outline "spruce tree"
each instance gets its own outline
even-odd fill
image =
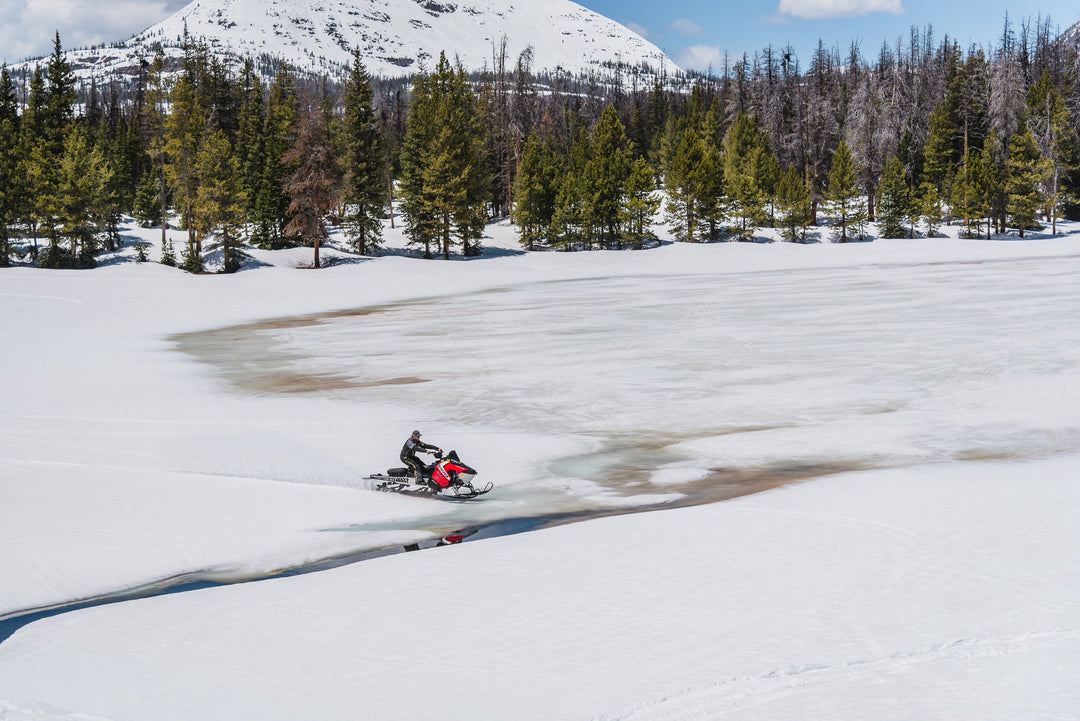
[[[550,228],[550,236],[554,247],[561,250],[572,251],[588,240],[585,220],[587,212],[580,174],[572,170],[563,174],[556,196]]]
[[[372,101],[373,93],[369,76],[356,49],[350,75],[345,87],[344,108],[342,131],[344,149],[343,164],[345,179],[344,195],[346,231],[353,249],[362,254],[369,254],[379,248],[382,231],[382,218],[386,210],[384,157],[381,145],[378,122]]]
[[[837,242],[848,242],[851,238],[851,230],[865,222],[866,210],[858,191],[856,169],[851,152],[845,141],[841,140],[834,154],[828,177],[827,197],[830,203],[830,209],[834,219]]]
[[[905,176],[903,165],[897,156],[890,156],[885,165],[878,188],[877,217],[881,236],[887,238],[899,238],[909,236],[904,224],[910,213],[911,199]]]
[[[254,200],[254,221],[255,227],[253,242],[268,248],[280,248],[293,246],[298,242],[299,236],[291,235],[284,230],[290,219],[289,206],[292,201],[284,189],[285,178],[297,170],[298,161],[283,162],[283,158],[290,146],[290,139],[298,123],[299,109],[294,79],[286,70],[280,70],[270,88],[264,132],[265,148],[262,167]]]
[[[177,262],[173,240],[168,238],[162,247],[160,262],[163,265],[173,267],[177,267]]]
[[[736,221],[736,237],[747,240],[753,236],[752,226],[766,225],[768,219],[766,208],[767,201],[775,191],[778,173],[778,167],[767,136],[761,128],[756,116],[750,116],[740,113],[724,135],[724,181],[731,215]]]
[[[0,121],[7,120],[12,124],[12,131],[17,131],[19,123],[19,101],[17,93],[17,88],[5,62],[0,68]]]
[[[31,233],[31,258],[35,261],[39,259],[38,239],[44,234],[50,241],[50,246],[56,246],[58,239],[54,231],[55,224],[56,188],[58,181],[57,164],[46,152],[44,142],[30,133],[31,123],[23,123],[17,154],[19,164],[16,173],[16,187],[9,187],[8,192],[14,192],[17,204],[16,215],[21,224]]]
[[[53,52],[46,66],[46,88],[44,105],[42,109],[41,128],[48,152],[58,159],[62,153],[68,127],[74,118],[74,107],[76,95],[75,86],[75,77],[70,65],[64,58],[58,31],[54,39]]]
[[[11,243],[12,226],[15,222],[17,195],[17,177],[19,162],[16,151],[19,146],[15,129],[10,119],[4,117],[0,122],[0,267],[8,267],[13,250]]]
[[[655,239],[655,234],[651,231],[652,220],[660,206],[661,200],[654,190],[653,172],[645,158],[638,158],[632,163],[629,176],[626,181],[624,196],[621,212],[625,238],[636,249],[642,248],[645,241]]]
[[[949,192],[949,182],[952,178],[959,160],[956,150],[956,138],[961,134],[955,123],[952,105],[946,99],[936,106],[929,119],[929,131],[923,151],[923,166],[924,180],[932,184],[941,195]]]
[[[463,68],[453,69],[442,53],[435,70],[431,75],[420,73],[413,79],[414,102],[408,119],[401,157],[402,171],[402,210],[408,225],[406,232],[413,244],[424,245],[426,257],[430,257],[433,243],[447,260],[454,241],[460,242],[464,255],[479,253],[478,241],[485,225],[484,206],[490,189],[488,169],[484,161],[484,135],[477,111],[476,100],[469,88]]]
[[[24,136],[36,142],[42,142],[46,134],[45,125],[47,113],[46,106],[46,91],[44,71],[36,65],[30,77],[25,106],[21,119],[20,130]]]
[[[782,237],[789,241],[804,242],[807,236],[807,229],[811,223],[810,210],[810,196],[805,184],[802,174],[797,167],[791,166],[783,173],[778,184],[776,198],[776,203],[782,228]]]
[[[160,222],[161,218],[160,208],[161,208],[159,184],[156,170],[150,170],[144,173],[138,185],[132,211],[133,217],[141,227],[148,228],[153,227]]]
[[[167,237],[168,219],[168,177],[167,173],[168,159],[168,139],[166,129],[168,90],[165,74],[165,58],[163,49],[158,46],[148,72],[147,89],[140,112],[146,135],[145,142],[154,169],[153,176],[157,184],[156,198],[159,205],[157,217],[161,228],[161,245],[164,250]],[[141,196],[145,200],[148,196],[147,188],[142,188]]]
[[[81,125],[73,125],[65,137],[64,152],[61,159],[56,200],[56,209],[60,235],[70,240],[70,252],[66,254],[57,253],[57,244],[51,245],[49,257],[41,263],[53,267],[72,265],[76,267],[93,267],[95,263],[93,257],[97,250],[97,239],[103,225],[104,216],[103,207],[107,200],[111,172],[103,153],[93,145],[86,130]]]
[[[14,85],[5,63],[0,70],[0,267],[7,267],[10,263],[12,252],[11,237],[12,227],[15,223],[17,214],[19,175],[19,160],[18,151],[20,147],[18,132],[17,98]]]
[[[239,228],[243,219],[244,196],[240,164],[224,131],[217,129],[204,134],[197,157],[195,170],[199,178],[198,188],[194,204],[194,219],[201,236],[206,237],[216,232],[220,234],[224,273],[232,273],[239,270],[243,258],[238,246]]]
[[[247,223],[255,223],[257,219],[256,206],[264,167],[266,163],[266,138],[264,133],[266,122],[264,89],[250,59],[244,63],[239,82],[238,92],[240,104],[235,149],[238,162],[241,169],[241,179],[245,205],[245,219]],[[262,226],[266,229],[263,235],[252,239],[256,245],[266,241],[269,235],[268,226]]]
[[[197,233],[193,219],[193,204],[196,196],[198,179],[194,167],[205,124],[203,109],[199,106],[192,79],[185,74],[178,78],[170,94],[170,112],[165,122],[166,142],[165,150],[168,156],[167,173],[181,212],[184,225],[188,230],[189,260],[201,263],[201,238]]]
[[[597,231],[597,239],[604,248],[621,240],[622,200],[631,165],[631,154],[624,128],[612,104],[607,104],[592,134],[592,155],[585,168],[583,180],[591,214],[590,223]]]
[[[1040,187],[1052,171],[1052,162],[1041,154],[1030,129],[1023,123],[1019,130],[1009,139],[1006,163],[1006,208],[1011,224],[1019,229],[1019,237],[1023,238],[1025,229],[1035,224],[1037,213],[1044,200]]]
[[[515,216],[520,232],[520,243],[530,250],[548,239],[561,177],[559,162],[552,148],[534,132],[526,140],[522,153],[520,168],[515,178]]]
[[[926,228],[925,233],[927,238],[936,236],[944,218],[943,201],[937,187],[931,181],[924,181],[920,187],[917,201],[920,214]]]
[[[665,192],[667,196],[665,216],[673,234],[678,238],[690,242],[695,242],[709,238],[708,230],[709,214],[712,199],[706,190],[710,185],[709,181],[722,171],[714,149],[708,148],[695,128],[691,126],[683,132],[676,151],[669,162],[665,176]]]
[[[965,237],[976,237],[980,235],[980,223],[986,212],[985,198],[981,194],[983,168],[981,153],[969,152],[963,157],[953,184],[951,203],[954,212],[962,215],[965,228]]]

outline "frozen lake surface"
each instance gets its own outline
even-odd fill
[[[1073,319],[1080,314],[1080,259],[1068,257],[1056,260],[994,261],[696,275],[661,275],[531,282],[401,304],[250,324],[181,336],[178,347],[201,358],[247,392],[328,394],[349,403],[406,406],[437,426],[573,439],[582,452],[546,460],[531,491],[557,488],[587,504],[715,499],[794,480],[847,470],[959,460],[1036,457],[1080,449],[1080,417],[1063,392],[1080,369],[1080,344]]]

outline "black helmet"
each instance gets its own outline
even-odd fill
[[[414,436],[419,437],[422,435],[421,434],[419,430],[413,430],[411,435]]]

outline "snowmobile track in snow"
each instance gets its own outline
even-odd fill
[[[957,662],[1035,651],[1062,645],[1080,643],[1080,629],[1059,629],[1032,632],[1024,635],[993,638],[957,639],[924,649],[893,654],[882,658],[848,662],[830,666],[813,666],[789,670],[774,670],[762,675],[727,680],[706,687],[689,689],[681,693],[652,702],[622,714],[601,717],[602,721],[688,721],[717,718],[746,709],[765,705],[779,699],[827,686],[835,685],[866,678],[880,678],[908,672],[914,668],[931,664]]]

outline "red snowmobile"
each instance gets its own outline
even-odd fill
[[[455,451],[451,450],[446,456],[436,452],[436,462],[423,468],[423,484],[417,484],[411,469],[404,467],[387,469],[386,474],[376,473],[364,478],[376,482],[373,486],[375,490],[437,496],[449,499],[469,499],[485,494],[493,488],[493,483],[489,482],[485,487],[477,487],[472,483],[477,471],[462,462]]]

